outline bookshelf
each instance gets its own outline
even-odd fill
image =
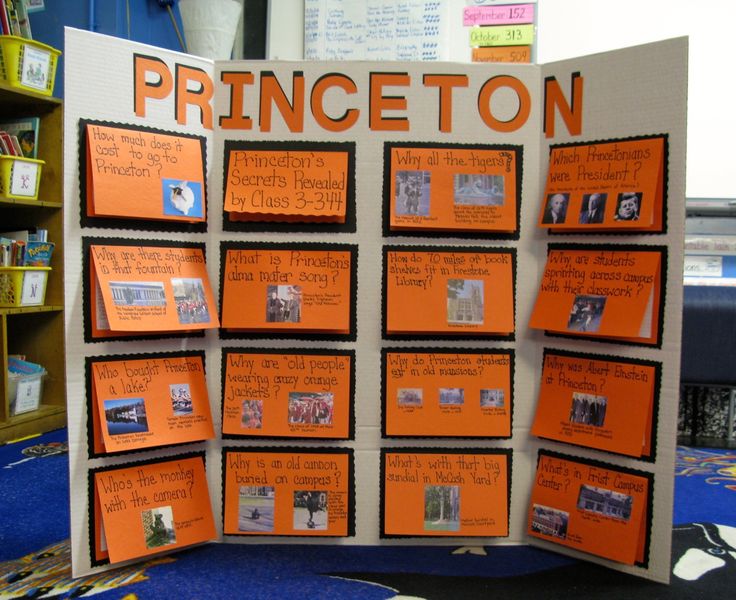
[[[62,427],[66,425],[63,263],[63,182],[62,159],[63,105],[59,99],[19,89],[0,82],[0,113],[9,118],[36,116],[41,120],[37,157],[45,161],[42,171],[38,200],[0,199],[0,221],[3,230],[18,230],[36,226],[48,229],[49,240],[56,244],[47,283],[44,305],[0,308],[0,443]],[[8,355],[23,354],[29,360],[43,365],[47,371],[38,409],[15,415],[11,414],[8,373]]]

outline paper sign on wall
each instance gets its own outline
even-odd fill
[[[514,351],[487,351],[459,350],[451,352],[441,348],[404,350],[395,348],[382,350],[383,378],[382,396],[384,437],[406,436],[429,437],[510,437],[513,405],[513,375]]]
[[[622,231],[640,231],[661,232],[663,228],[664,194],[667,154],[667,135],[642,138],[551,146],[549,168],[539,220],[539,226],[556,230],[581,232]]]
[[[565,352],[545,349],[539,400],[531,432],[536,436],[639,458],[651,458],[654,429],[653,422],[661,377],[661,364],[655,362]]]
[[[352,439],[354,432],[354,384],[355,356],[353,351],[328,351],[285,349],[276,354],[249,350],[224,349],[222,358],[223,378],[222,425],[223,437],[268,437],[334,439]]]
[[[102,296],[106,318],[112,331],[144,332],[161,331],[181,331],[214,328],[219,326],[214,297],[210,287],[202,246],[115,245],[115,239],[108,244],[94,244],[90,246],[91,262]]]
[[[446,336],[463,337],[486,336],[511,338],[514,331],[514,299],[515,249],[497,249],[473,247],[442,248],[430,247],[385,246],[383,251],[384,291],[384,336]]]
[[[521,174],[523,151],[521,146],[482,146],[439,144],[435,145],[386,143],[384,147],[384,235],[427,235],[428,231],[451,236],[453,232],[481,234],[518,232],[518,208],[521,191]]]
[[[582,462],[570,457],[540,450],[535,481],[533,486],[528,521],[528,534],[532,536],[626,564],[644,566],[647,561],[649,506],[653,483],[653,475],[627,470],[595,462]]]
[[[548,246],[548,256],[529,326],[557,333],[653,345],[661,344],[661,326],[663,269],[666,263],[666,248],[657,246],[584,246],[553,244]]]
[[[204,353],[134,355],[123,357],[89,357],[87,362],[90,391],[94,454],[103,454],[212,439],[214,434],[204,371]]]
[[[277,450],[272,448],[223,448],[223,532],[227,535],[257,535],[327,537],[344,537],[354,535],[354,505],[353,456],[352,449],[315,448],[285,448]]]
[[[80,124],[85,161],[80,163],[83,184],[82,195],[88,217],[113,217],[135,219],[153,219],[194,223],[206,221],[205,137],[168,132],[142,127],[82,120]]]
[[[325,222],[345,223],[348,207],[355,202],[355,143],[264,142],[226,141],[225,146],[225,162],[227,166],[225,185],[224,208],[228,219],[248,221]]]
[[[221,247],[222,278],[221,283],[222,323],[224,328],[250,334],[280,334],[292,338],[297,334],[348,337],[355,336],[355,306],[357,259],[357,246],[342,244],[250,244],[222,242]]]
[[[141,463],[131,463],[122,467],[106,467],[89,471],[90,484],[100,512],[95,514],[95,526],[98,542],[102,539],[99,528],[104,527],[104,537],[110,562],[115,563],[184,547],[214,539],[216,535],[206,478],[203,453]],[[105,554],[97,551],[98,556]]]
[[[383,448],[381,452],[381,537],[435,537],[508,536],[508,530],[511,460],[511,450],[482,450],[476,449],[456,450],[434,448],[390,449]]]

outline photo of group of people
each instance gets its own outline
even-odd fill
[[[583,393],[573,392],[570,414],[570,422],[598,427],[603,426],[606,414],[607,398],[603,396]]]
[[[171,506],[162,506],[157,508],[149,510],[145,510],[141,512],[146,548],[151,549],[176,543],[176,537],[174,527],[173,511]]]
[[[289,424],[323,425],[331,425],[333,421],[334,398],[334,394],[330,392],[290,392],[288,398],[288,420]]]
[[[573,331],[594,333],[598,331],[601,319],[606,303],[606,297],[593,295],[578,295],[574,299],[570,312],[567,329]]]
[[[492,206],[502,206],[505,200],[504,185],[504,175],[472,174],[455,174],[453,178],[453,196],[455,205]]]
[[[179,323],[183,324],[202,323],[208,323],[210,319],[209,309],[207,303],[202,279],[198,278],[172,278],[171,281]]]
[[[193,404],[189,384],[171,384],[169,387],[172,406],[174,416],[183,416],[192,414],[193,410]]]
[[[581,207],[577,220],[577,224],[600,224],[605,222],[605,212],[608,194],[602,192],[583,195]],[[621,221],[635,221],[639,219],[641,207],[642,192],[623,192],[618,194],[612,220],[616,222]],[[542,218],[542,224],[566,224],[570,197],[569,193],[558,193],[548,194]]]
[[[424,502],[424,530],[429,531],[458,531],[460,527],[460,487],[456,485],[425,485]]]
[[[109,435],[120,435],[134,433],[143,433],[149,430],[148,421],[146,411],[145,402],[143,398],[130,398],[126,399],[113,399],[104,401],[104,408],[107,430]]]
[[[447,279],[447,323],[484,324],[484,297],[483,280],[457,279]]]
[[[395,200],[394,209],[396,215],[404,215],[427,216],[430,214],[430,187],[431,175],[429,171],[417,170],[400,170],[395,173],[394,180],[394,194]]]
[[[241,426],[246,429],[262,429],[263,425],[263,400],[248,399],[250,400],[244,400],[241,405]]]
[[[239,490],[238,525],[238,530],[244,532],[254,532],[265,533],[272,532],[274,528],[274,516],[275,488],[271,486],[241,486]]]
[[[299,323],[301,319],[302,295],[302,288],[298,285],[282,285],[278,286],[267,286],[266,311],[266,322],[284,322]]]

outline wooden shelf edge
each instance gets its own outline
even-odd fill
[[[0,309],[0,314],[12,315],[37,313],[46,312],[59,312],[64,310],[64,307],[59,305],[41,305],[39,306],[4,307]]]
[[[66,411],[64,406],[41,405],[37,410],[10,417],[10,419],[0,423],[0,443],[5,443],[35,434],[39,434],[62,428],[66,426]]]
[[[0,81],[0,91],[1,99],[6,99],[19,96],[34,100],[39,103],[51,105],[61,105],[62,101],[60,98],[25,89],[15,86],[13,86],[4,81]]]
[[[6,198],[0,198],[0,204],[17,205],[39,208],[60,208],[63,206],[62,202],[39,200]]]

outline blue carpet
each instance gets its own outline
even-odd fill
[[[671,587],[663,586],[527,546],[487,547],[487,555],[451,554],[452,548],[416,546],[398,547],[209,544],[90,578],[70,580],[69,563],[68,455],[63,453],[67,430],[61,430],[0,448],[0,506],[6,516],[0,523],[0,598],[61,598],[88,597],[133,600],[139,598],[236,598],[289,600],[351,598],[378,600],[395,598],[397,594],[430,600],[487,598],[498,595],[543,598],[618,598],[637,599],[729,597],[736,583],[736,549],[723,544],[717,550],[730,562],[692,582],[674,578]],[[692,536],[706,530],[698,522],[736,526],[736,452],[682,448],[678,449],[675,514],[674,544],[679,554],[702,543]],[[708,527],[707,540],[719,537],[713,525]],[[699,546],[714,555],[716,549]]]

